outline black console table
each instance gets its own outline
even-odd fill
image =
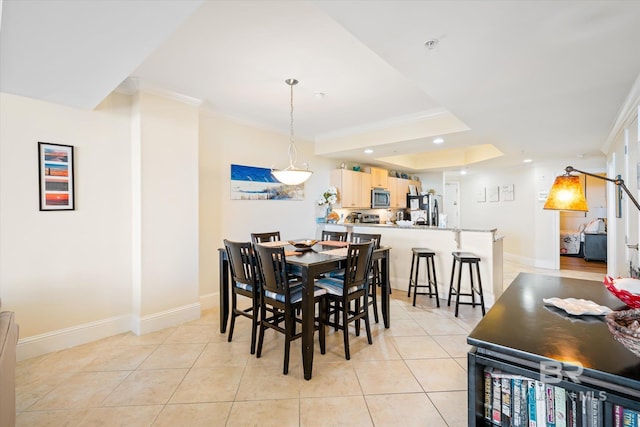
[[[571,316],[552,306],[545,306],[542,299],[551,297],[568,298],[583,298],[617,310],[625,309],[626,305],[610,294],[600,282],[524,273],[517,277],[470,334],[467,343],[474,346],[468,354],[468,426],[490,425],[485,418],[485,368],[497,369],[504,373],[541,381],[548,377],[541,375],[541,364],[561,365],[554,385],[570,392],[599,396],[602,403],[602,427],[614,426],[616,405],[640,412],[640,358],[614,339],[602,318],[594,316]],[[580,365],[584,368],[576,379],[575,368]]]

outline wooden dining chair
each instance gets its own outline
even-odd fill
[[[345,359],[350,360],[348,324],[354,322],[357,337],[360,331],[360,320],[364,320],[368,343],[372,345],[371,331],[368,312],[369,274],[371,269],[372,257],[375,244],[371,241],[363,243],[353,243],[348,246],[343,280],[333,277],[326,277],[316,281],[316,285],[327,290],[327,312],[325,316],[326,324],[342,330],[345,349]],[[342,322],[330,321],[330,314],[338,313]],[[353,301],[353,308],[350,306]]]
[[[287,272],[287,266],[284,247],[269,247],[256,244],[254,247],[257,255],[261,281],[261,314],[258,343],[256,357],[261,358],[265,330],[269,328],[285,335],[285,346],[283,374],[288,374],[290,347],[291,341],[302,337],[302,331],[296,333],[296,323],[302,323],[302,319],[296,316],[296,312],[301,313],[302,301],[302,281],[292,282]],[[314,331],[319,330],[319,337],[321,353],[325,354],[326,349],[325,342],[325,322],[324,318],[326,311],[325,289],[320,287],[314,287],[314,304],[319,304],[317,318],[314,313],[307,314],[314,316]],[[279,325],[284,319],[284,326]]]
[[[348,232],[332,231],[323,230],[322,233],[321,240],[324,241],[338,241],[347,242]]]
[[[267,242],[280,241],[281,240],[279,231],[274,231],[276,232],[255,233],[251,233],[251,239],[252,243],[262,243]]]
[[[236,317],[241,316],[246,317],[250,319],[252,323],[251,328],[251,345],[250,350],[251,354],[255,354],[257,329],[259,322],[259,314],[260,300],[258,272],[257,263],[251,242],[235,242],[224,239],[224,244],[227,254],[231,271],[231,308],[230,312],[231,316],[228,338],[228,342],[232,341]],[[239,296],[251,299],[251,307],[244,309],[238,309],[237,298]]]
[[[373,306],[375,323],[379,322],[377,298],[377,287],[381,287],[382,280],[380,264],[379,260],[373,260],[371,270],[369,276],[369,292],[368,305]],[[350,233],[350,242],[355,243],[361,243],[369,241],[374,242],[374,250],[380,248],[381,234],[355,233]]]

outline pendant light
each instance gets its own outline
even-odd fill
[[[297,84],[299,80],[293,79],[288,79],[284,82],[290,86],[290,142],[288,150],[290,163],[288,167],[284,169],[272,169],[271,173],[281,183],[288,185],[297,185],[306,181],[313,173],[306,168],[304,169],[298,169],[294,166],[297,159],[297,153],[294,142],[293,111],[293,86]],[[307,165],[305,162],[305,168]]]

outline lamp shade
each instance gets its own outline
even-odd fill
[[[280,182],[287,185],[296,185],[300,184],[304,182],[312,175],[311,171],[292,168],[287,168],[280,170],[272,170],[272,175]]]
[[[549,194],[543,209],[558,210],[580,211],[587,212],[588,208],[583,189],[578,176],[566,175],[556,177],[553,185],[550,190]]]

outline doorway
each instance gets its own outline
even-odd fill
[[[444,190],[443,205],[442,209],[443,213],[447,215],[447,228],[459,228],[460,224],[459,195],[459,182],[451,181],[453,182],[445,182],[444,186],[445,186]]]
[[[607,274],[607,235],[606,222],[607,212],[606,181],[585,175],[579,175],[582,187],[589,206],[589,212],[581,212],[561,211],[559,219],[560,237],[560,269]],[[603,173],[598,175],[607,176]]]

